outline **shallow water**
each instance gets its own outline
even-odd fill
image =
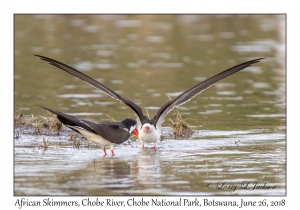
[[[89,148],[85,147],[78,149],[66,143],[67,135],[46,137],[49,147],[46,151],[42,148],[42,136],[22,135],[16,140],[15,157],[15,195],[285,195],[285,189],[285,135],[280,133],[269,133],[265,130],[253,129],[239,132],[215,131],[207,131],[195,132],[191,140],[181,140],[167,139],[160,142],[156,151],[152,148],[152,144],[147,144],[145,149],[141,148],[141,142],[134,142],[124,145],[118,145],[115,149],[115,156],[111,156],[110,152],[105,156],[100,148],[94,145]],[[262,189],[254,188],[256,181],[259,186],[267,185],[271,189]]]
[[[164,103],[187,89],[225,69],[254,58],[265,57],[262,61],[217,83],[178,109],[181,115],[196,131],[191,138],[183,140],[167,138],[160,142],[156,152],[148,146],[143,150],[140,142],[133,142],[128,145],[120,145],[115,148],[115,156],[103,156],[103,152],[99,146],[84,147],[80,149],[73,148],[69,141],[69,132],[58,136],[45,136],[50,147],[44,152],[42,136],[22,134],[14,140],[14,191],[15,195],[286,195],[286,140],[285,43],[285,15],[15,15],[15,51],[14,87],[15,111],[20,111],[27,117],[34,115],[48,115],[38,104],[70,114],[96,120],[108,120],[112,117],[117,120],[122,120],[127,117],[135,117],[129,108],[83,82],[36,58],[31,54],[39,54],[56,59],[80,70],[116,91],[123,96],[132,100],[153,116]],[[165,133],[171,132],[168,118],[176,120],[176,112],[172,112],[167,115],[164,125]],[[266,186],[252,190],[254,183]]]

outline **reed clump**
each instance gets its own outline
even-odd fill
[[[14,119],[14,124],[17,125],[21,125],[25,124],[24,117],[21,111],[20,113],[15,116]]]
[[[47,117],[43,116],[42,117],[44,121],[42,124],[43,127],[49,129],[47,130],[60,131],[62,129],[63,125],[59,120],[55,114],[49,114],[51,115]]]
[[[183,119],[181,115],[177,109],[174,110],[178,113],[177,114],[175,123],[172,119],[169,118],[169,121],[171,125],[173,128],[174,135],[175,139],[189,138],[192,134],[194,132],[190,125]]]
[[[20,113],[15,116],[14,121],[15,126],[22,126],[34,128],[33,132],[31,133],[36,134],[42,134],[42,133],[41,129],[44,128],[50,131],[58,131],[62,130],[63,126],[63,124],[58,120],[57,116],[53,114],[49,114],[49,116],[45,116],[37,115],[38,116],[31,115],[31,117],[27,118],[25,118],[21,111]]]

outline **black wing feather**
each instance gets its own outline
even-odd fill
[[[71,129],[79,133],[81,133],[79,131],[74,128],[70,127],[72,126],[89,131],[90,132],[98,135],[105,139],[106,139],[113,143],[119,144],[124,142],[127,141],[130,136],[130,134],[125,125],[121,122],[96,122],[88,120],[77,118],[73,116],[65,114],[61,112],[39,105],[37,105],[51,112],[56,115],[59,120],[65,125]]]
[[[44,56],[38,55],[34,55],[41,58],[39,59],[46,61],[50,64],[68,73],[77,77],[108,95],[117,100],[121,101],[131,108],[138,116],[141,120],[142,121],[144,117],[142,110],[142,109],[133,102],[130,100],[121,96],[114,91],[105,86],[99,82],[86,75],[79,71],[67,65],[53,59]]]
[[[56,115],[57,115],[57,117],[61,122],[62,123],[67,126],[69,125],[74,126],[78,126],[84,128],[84,129],[89,131],[95,133],[93,129],[84,123],[83,124],[82,120],[70,115],[65,114],[61,112],[48,108],[41,105],[37,105],[43,108]],[[79,133],[78,131],[70,127],[73,130]]]
[[[173,109],[187,102],[194,97],[212,85],[216,83],[222,79],[235,73],[245,68],[250,66],[255,63],[259,62],[261,62],[259,61],[264,58],[260,58],[252,60],[251,60],[235,66],[224,71],[204,81],[185,91],[179,95],[175,98],[169,101],[159,109],[156,115],[152,120],[154,121],[154,122],[155,127],[158,122],[162,123],[164,117]]]
[[[113,143],[119,144],[124,142],[128,140],[131,134],[129,132],[124,124],[120,122],[98,122],[98,123],[91,121],[86,120],[82,120],[94,130],[94,132],[105,139],[106,139]]]

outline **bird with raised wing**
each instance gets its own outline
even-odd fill
[[[155,143],[154,148],[155,150],[156,146],[156,142],[160,139],[161,133],[161,126],[164,121],[165,116],[176,107],[178,107],[187,102],[199,94],[204,90],[226,77],[227,77],[256,63],[264,58],[259,58],[248,61],[235,66],[223,71],[204,81],[183,92],[179,95],[173,99],[164,104],[158,111],[156,115],[151,119],[144,115],[142,109],[132,101],[128,99],[123,97],[114,91],[97,81],[77,70],[67,65],[53,59],[44,56],[34,55],[54,66],[66,72],[79,78],[89,84],[100,90],[111,97],[124,103],[132,109],[135,113],[137,117],[137,125],[139,133],[139,137],[143,144],[144,149],[144,142],[149,143]]]

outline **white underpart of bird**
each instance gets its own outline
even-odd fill
[[[82,134],[85,138],[92,142],[102,145],[104,149],[107,146],[109,146],[112,153],[114,156],[114,152],[113,151],[115,143],[113,143],[94,133],[88,131],[82,128],[75,126],[71,126],[69,125],[67,126],[76,130]]]
[[[139,137],[142,142],[143,142],[143,146],[142,146],[144,149],[144,142],[147,143],[155,143],[154,148],[156,148],[156,142],[160,139],[161,133],[161,126],[157,126],[157,128],[153,127],[155,126],[149,123],[146,123],[142,125],[141,129],[139,129]]]

